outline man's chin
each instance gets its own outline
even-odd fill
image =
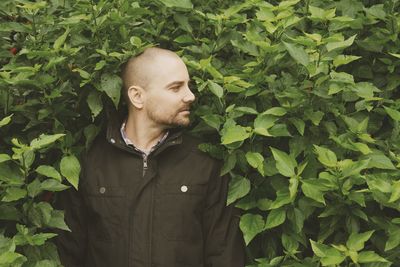
[[[172,122],[171,125],[173,127],[186,127],[190,125],[190,121],[189,118],[184,118],[186,119],[179,119]]]

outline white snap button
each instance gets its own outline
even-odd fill
[[[187,192],[188,191],[188,187],[186,185],[182,185],[181,188],[182,193],[183,192]]]
[[[105,187],[100,187],[99,190],[100,193],[103,194],[105,193],[106,189]]]
[[[110,142],[114,144],[116,142],[115,139],[111,138],[110,141]]]

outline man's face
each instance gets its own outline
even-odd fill
[[[144,110],[148,118],[158,125],[167,128],[178,126],[187,126],[190,122],[189,117],[190,113],[189,109],[191,104],[195,99],[194,95],[191,91],[188,85],[189,81],[189,75],[186,67],[182,60],[177,57],[161,55],[157,61],[153,66],[152,73],[145,91],[145,95]]]

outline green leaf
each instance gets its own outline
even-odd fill
[[[78,72],[81,78],[83,78],[85,80],[89,80],[91,76],[90,75],[88,72],[82,69],[79,68],[75,68],[71,71],[76,72]]]
[[[16,201],[23,198],[27,195],[27,191],[24,189],[16,187],[10,187],[5,190],[5,194],[3,198],[2,197],[2,201],[7,202]]]
[[[392,53],[388,53],[391,55],[397,58],[400,58],[400,54]]]
[[[383,4],[376,4],[378,5],[374,5],[368,8],[363,9],[366,11],[367,16],[370,16],[378,18],[385,21],[386,15],[385,9]]]
[[[269,109],[262,113],[263,114],[268,114],[278,116],[282,116],[286,114],[287,112],[285,108],[279,107],[273,107]]]
[[[102,61],[97,62],[95,68],[95,70],[99,70],[103,69],[103,67],[108,63],[104,60],[100,60]]]
[[[51,212],[53,209],[51,205],[49,203],[45,202],[38,202],[40,203],[35,203],[30,207],[28,211],[28,215],[30,220],[34,225],[38,227],[42,227],[46,225],[49,221],[51,217]]]
[[[276,194],[277,194],[277,198],[271,203],[269,209],[276,209],[281,207],[292,202],[292,200],[290,196],[290,193],[285,190],[285,191],[278,190]]]
[[[324,193],[316,186],[314,184],[308,183],[307,179],[302,181],[302,185],[301,187],[304,194],[306,196],[316,201],[325,205]]]
[[[334,152],[326,148],[320,146],[314,145],[314,150],[315,152],[318,156],[318,160],[324,165],[328,167],[335,167],[337,164],[337,158]]]
[[[36,170],[36,172],[47,177],[57,179],[55,180],[61,181],[61,176],[57,170],[54,167],[46,165],[40,165]]]
[[[75,189],[78,189],[79,176],[80,174],[81,168],[80,164],[78,160],[74,155],[69,155],[71,156],[64,156],[61,161],[60,164],[60,169],[61,173],[67,180]]]
[[[67,28],[64,33],[55,40],[53,47],[55,50],[59,50],[61,47],[65,42],[68,35],[70,31],[70,30],[71,29]]]
[[[158,0],[166,6],[171,8],[176,7],[186,9],[192,9],[193,7],[193,5],[190,0]]]
[[[113,102],[116,108],[117,108],[120,100],[121,89],[122,85],[122,81],[120,77],[114,74],[113,74],[106,73],[101,76],[100,88],[99,89],[107,94],[108,96]]]
[[[180,25],[180,29],[181,28],[187,32],[192,33],[193,29],[189,21],[188,16],[182,15],[177,13],[175,14],[174,15],[174,20]]]
[[[309,10],[311,14],[311,18],[313,19],[322,20],[330,20],[334,18],[336,9],[335,8],[327,10],[325,10],[321,8],[309,5]]]
[[[24,256],[18,253],[11,251],[5,251],[1,253],[0,254],[0,266],[22,266],[22,262],[23,263],[27,261],[27,258]]]
[[[334,58],[333,65],[336,67],[343,65],[345,65],[349,63],[359,59],[361,58],[360,56],[344,55],[339,55]]]
[[[343,49],[348,47],[352,45],[357,35],[356,35],[351,36],[351,37],[344,41],[336,42],[331,42],[326,45],[327,51],[329,52],[338,49]]]
[[[247,152],[245,156],[246,156],[247,161],[253,168],[257,168],[261,165],[263,165],[264,158],[260,153],[254,152],[249,152],[251,151]]]
[[[136,36],[132,36],[130,39],[130,43],[135,47],[141,47],[142,45],[142,40],[138,37]]]
[[[282,237],[282,244],[286,251],[287,251],[294,254],[298,248],[299,244],[295,239],[290,236],[286,234],[283,234]]]
[[[215,114],[208,114],[201,117],[205,122],[205,123],[211,127],[217,129],[215,130],[219,130],[222,123],[223,123],[223,119],[222,116]]]
[[[324,115],[324,113],[320,111],[315,111],[307,110],[304,115],[307,119],[311,120],[311,121],[314,125],[318,126],[322,119]]]
[[[304,66],[307,66],[309,63],[309,57],[304,48],[300,47],[290,43],[282,42],[285,46],[291,57],[297,62]]]
[[[87,102],[92,114],[92,118],[95,118],[101,112],[103,108],[103,104],[101,98],[101,94],[100,94],[97,92],[92,90],[89,94],[87,98]]]
[[[363,251],[359,253],[358,262],[361,263],[379,262],[388,262],[386,259],[380,256],[373,251]]]
[[[62,191],[69,188],[69,187],[63,184],[59,181],[52,179],[47,179],[41,183],[41,189],[44,190],[54,192]]]
[[[218,97],[218,98],[222,98],[223,94],[223,88],[218,84],[210,80],[208,80],[208,87],[212,93]]]
[[[286,209],[282,207],[282,208],[275,209],[271,210],[269,214],[268,215],[265,226],[265,229],[270,229],[278,226],[284,223],[284,222],[286,218]]]
[[[8,116],[3,118],[3,119],[0,120],[0,128],[10,123],[11,121],[11,117],[12,119],[13,114],[12,114]]]
[[[394,225],[390,227],[389,228],[387,233],[388,239],[385,245],[385,251],[387,251],[397,247],[400,245],[400,227]]]
[[[278,119],[274,116],[265,114],[259,114],[254,121],[254,132],[261,135],[267,136],[271,136],[269,132],[268,131],[269,127],[270,129]]]
[[[245,215],[241,216],[240,223],[240,229],[243,231],[244,239],[247,246],[253,238],[264,230],[264,227],[265,223],[261,215],[251,214],[243,214]]]
[[[294,176],[289,179],[289,186],[290,198],[293,199],[294,199],[297,193],[299,181],[299,178],[296,176]]]
[[[232,170],[235,166],[237,161],[236,153],[232,153],[227,156],[223,166],[220,173],[221,176],[226,174]]]
[[[392,192],[391,196],[389,200],[389,203],[391,203],[395,202],[400,199],[400,180],[393,182],[392,187]]]
[[[259,113],[254,109],[249,107],[245,107],[244,106],[240,107],[235,107],[235,109],[233,110],[241,112],[245,114],[251,114],[256,115]]]
[[[322,267],[323,266],[327,266],[342,263],[346,257],[336,249],[332,247],[322,244],[315,242],[312,240],[310,240],[312,248],[315,254],[316,255],[321,258]]]
[[[373,233],[374,233],[373,229],[372,231],[368,231],[363,233],[352,233],[349,237],[348,241],[346,243],[347,248],[354,251],[359,251],[363,249],[364,247],[364,243],[369,240]]]
[[[290,155],[289,155],[284,152],[274,148],[270,147],[271,150],[274,158],[276,162],[276,168],[278,169],[279,173],[283,175],[283,176],[290,177],[295,175],[295,171],[294,170],[297,165],[297,163],[294,158]]]
[[[322,266],[330,266],[342,263],[345,259],[346,257],[343,255],[338,251],[334,249],[332,249],[330,254],[327,256],[321,259]]]
[[[13,205],[15,203],[5,204],[7,203],[2,203],[0,206],[0,220],[5,221],[20,221],[22,217],[22,215],[18,209]],[[1,236],[0,238],[1,240]]]
[[[354,85],[354,79],[353,75],[350,74],[345,72],[339,72],[331,71],[330,73],[331,81],[339,83],[347,84],[351,84]]]
[[[39,233],[41,234],[36,234],[32,236],[31,241],[32,239],[32,245],[40,246],[44,244],[47,240],[56,236],[57,236],[57,234],[51,233]]]
[[[328,246],[323,244],[318,243],[310,239],[310,241],[312,249],[316,256],[320,257],[321,258],[326,256],[331,248],[331,247]]]
[[[30,144],[30,147],[33,149],[40,149],[49,145],[53,143],[57,140],[66,135],[64,134],[58,134],[50,135],[42,134],[37,138],[32,140]]]
[[[28,184],[27,189],[28,195],[33,198],[39,194],[41,191],[42,193],[41,183],[39,179],[35,179],[30,183]]]
[[[66,224],[64,218],[64,213],[63,211],[53,210],[51,213],[51,217],[48,223],[47,222],[47,226],[63,230],[70,231],[71,231],[67,225]]]
[[[392,119],[396,121],[400,121],[400,111],[392,109],[388,107],[384,106],[384,108],[386,112]]]
[[[221,141],[223,145],[230,144],[236,142],[242,141],[248,138],[250,135],[246,130],[245,128],[239,125],[232,125],[234,126],[229,126],[226,130],[226,131],[221,138]]]
[[[11,160],[11,157],[9,155],[5,154],[0,154],[0,163],[5,162]]]
[[[302,119],[296,118],[291,118],[289,119],[296,128],[299,133],[303,136],[304,134],[305,127],[305,123]]]
[[[391,170],[395,170],[396,168],[393,164],[389,158],[382,153],[378,153],[376,152],[372,154],[368,154],[367,157],[368,158],[370,159],[368,167],[371,168],[387,169]]]
[[[371,175],[373,174],[365,176],[367,177],[367,182],[368,186],[371,190],[372,191],[376,191],[384,193],[391,193],[392,191],[392,185],[385,176],[375,175]]]
[[[229,184],[229,190],[227,200],[227,205],[231,204],[232,203],[238,199],[243,197],[249,193],[250,189],[250,181],[244,177],[237,175],[231,179],[231,180]]]
[[[348,177],[354,175],[359,175],[361,171],[367,168],[370,160],[368,159],[364,160],[353,162],[351,160],[347,160],[345,164],[341,164],[340,168],[342,171],[343,178],[344,177]],[[340,162],[343,163],[344,161]]]

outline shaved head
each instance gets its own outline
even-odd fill
[[[140,54],[136,56],[129,59],[126,63],[122,71],[123,91],[123,95],[127,101],[127,93],[128,89],[132,86],[138,86],[146,90],[151,79],[156,74],[157,67],[160,63],[160,58],[165,57],[172,57],[181,60],[179,56],[173,52],[169,50],[164,49],[155,47],[151,47],[146,49]]]
[[[190,77],[186,66],[182,59],[175,53],[166,49],[156,48],[146,48],[143,53],[129,59],[124,66],[122,71],[123,89],[123,93],[128,109],[128,120],[133,120],[144,123],[148,123],[164,129],[176,126],[184,126],[189,124],[190,106],[195,99],[194,95],[189,88]]]

